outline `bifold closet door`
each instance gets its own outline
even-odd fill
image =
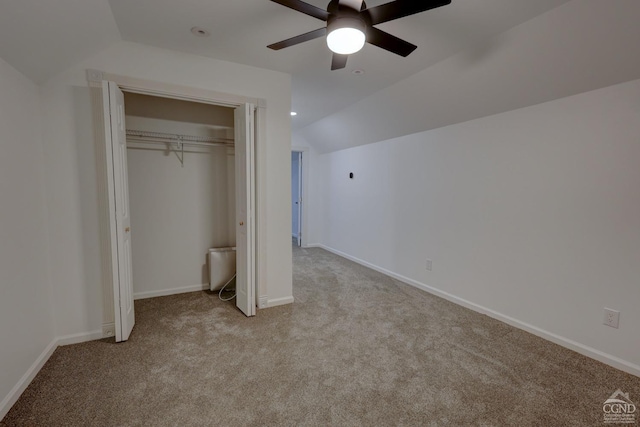
[[[131,227],[129,205],[126,135],[124,101],[124,94],[115,83],[103,81],[103,98],[108,198],[109,212],[112,274],[113,282],[115,321],[116,342],[127,341],[135,323],[133,289],[131,241]]]
[[[236,190],[236,264],[237,268],[236,285],[236,305],[246,316],[254,316],[256,311],[255,294],[255,220],[254,194],[255,192],[254,179],[254,106],[250,104],[245,104],[235,108],[235,170],[236,178],[235,182]]]

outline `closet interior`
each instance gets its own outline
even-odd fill
[[[207,260],[209,248],[235,247],[234,108],[131,93],[125,93],[128,177],[132,236],[132,262],[134,295],[136,299],[209,288],[209,276]]]

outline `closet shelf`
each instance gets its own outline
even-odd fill
[[[224,146],[233,146],[235,140],[231,138],[210,137],[190,135],[184,135],[156,132],[127,129],[126,132],[126,136],[131,139],[142,140],[151,142],[172,143],[191,145]]]

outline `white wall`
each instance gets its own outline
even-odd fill
[[[224,146],[196,151],[187,149],[184,155],[185,164],[183,168],[174,153],[167,154],[162,150],[128,149],[128,161],[132,238],[132,262],[134,293],[137,298],[173,293],[168,291],[191,290],[201,288],[208,283],[207,256],[208,248],[235,246],[235,229],[230,228],[230,215],[235,211],[229,209],[229,193],[234,191],[234,182],[229,182],[229,176],[233,171],[234,156],[228,154]]]
[[[268,218],[265,240],[258,243],[262,255],[266,254],[265,276],[269,301],[291,297],[291,261],[289,197],[290,125],[290,75],[217,60],[125,42],[120,42],[76,65],[44,84],[42,88],[43,124],[47,182],[55,183],[47,192],[51,237],[50,253],[57,335],[92,332],[101,329],[103,314],[102,305],[99,225],[94,142],[90,95],[85,74],[86,69],[96,69],[119,75],[239,95],[267,99],[265,166],[261,172],[266,178],[264,185],[265,212],[260,213]]]
[[[234,156],[224,147],[218,147],[201,149],[186,148],[183,167],[174,152],[168,153],[161,148],[152,149],[148,146],[144,149],[129,148],[127,152],[129,172],[129,195],[131,208],[133,288],[136,299],[204,288],[208,283],[207,254],[209,248],[235,246],[235,228],[229,227],[236,209],[230,209],[229,196],[234,190],[234,182],[228,179],[233,172]]]
[[[640,375],[640,283],[640,79],[611,87],[460,124],[323,155],[320,180],[327,183],[323,193],[323,245],[510,318],[519,324],[554,334],[587,353]],[[622,311],[619,330],[602,325],[604,306]],[[426,259],[433,259],[433,272],[426,271]],[[354,172],[355,180],[348,179],[348,172]]]
[[[0,58],[0,144],[2,152],[0,158],[0,344],[0,419],[5,415],[16,396],[10,393],[54,339],[54,333],[47,253],[48,239],[46,223],[45,190],[43,151],[40,129],[40,117],[38,88]]]

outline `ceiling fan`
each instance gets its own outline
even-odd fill
[[[396,0],[376,7],[368,8],[363,0],[331,0],[325,10],[299,0],[270,0],[328,23],[325,27],[269,45],[269,49],[278,50],[321,37],[327,36],[327,45],[333,53],[331,70],[340,69],[346,67],[348,55],[359,51],[366,42],[401,56],[406,57],[415,50],[417,46],[374,27],[375,25],[443,6],[450,4],[452,0]]]

